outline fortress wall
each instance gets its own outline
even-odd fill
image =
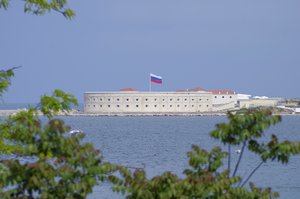
[[[203,92],[138,92],[134,91],[132,92],[88,92],[84,94],[84,112],[87,113],[103,114],[134,113],[190,113],[205,112],[209,112],[213,111],[212,107],[212,94]]]
[[[282,100],[279,98],[269,98],[265,99],[251,99],[243,100],[239,100],[240,108],[248,108],[261,107],[274,107],[278,105],[278,103]]]
[[[213,94],[212,101],[212,102],[214,105],[218,105],[227,104],[232,102],[236,104],[237,104],[237,94]]]

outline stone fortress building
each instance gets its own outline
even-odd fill
[[[123,89],[117,92],[88,92],[84,93],[84,112],[90,114],[116,115],[119,114],[191,114],[226,111],[235,108],[237,101],[237,95],[234,91],[226,90],[207,90],[200,88],[193,88],[195,89],[179,90],[175,92],[143,92],[132,89]]]

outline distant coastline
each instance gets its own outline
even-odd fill
[[[87,117],[107,117],[105,116],[112,117],[124,117],[133,116],[137,117],[144,116],[195,116],[226,116],[227,112],[224,111],[220,112],[211,112],[191,113],[113,113],[109,114],[105,113],[101,114],[97,113],[85,113],[82,111],[73,109],[69,112],[62,112],[57,115],[60,116],[65,116],[76,117],[80,116]],[[2,110],[0,108],[0,117],[5,117],[7,116],[16,114],[21,111],[26,110],[28,109],[24,108],[21,108],[23,109]],[[275,112],[274,115],[289,116],[300,116],[300,114],[292,113],[279,112]]]

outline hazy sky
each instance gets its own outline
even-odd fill
[[[0,10],[0,68],[7,69],[11,67],[22,65],[13,79],[13,85],[4,96],[4,102],[37,102],[41,94],[49,93],[57,87],[73,94],[82,102],[84,91],[115,91],[125,87],[131,87],[147,91],[149,86],[149,72],[163,77],[163,85],[152,85],[153,91],[171,91],[196,87],[200,87],[208,89],[229,89],[241,93],[274,97],[300,97],[300,0],[206,0],[190,0],[186,1],[178,0],[103,0],[75,1],[69,0],[70,7],[74,9],[77,15],[74,20],[67,20],[56,12],[39,17],[29,14],[24,14],[22,1],[13,1],[8,11]]]

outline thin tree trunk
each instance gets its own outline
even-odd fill
[[[261,166],[264,162],[263,160],[258,166],[254,169],[253,170],[249,175],[246,180],[242,183],[241,187],[243,187],[248,181],[252,176]]]
[[[231,162],[231,146],[229,143],[228,148],[228,166],[229,174],[230,176]]]
[[[233,173],[233,178],[235,176],[239,166],[241,159],[243,155],[244,149],[246,145],[246,141],[244,141],[243,144],[239,158],[236,164],[235,169]]]

